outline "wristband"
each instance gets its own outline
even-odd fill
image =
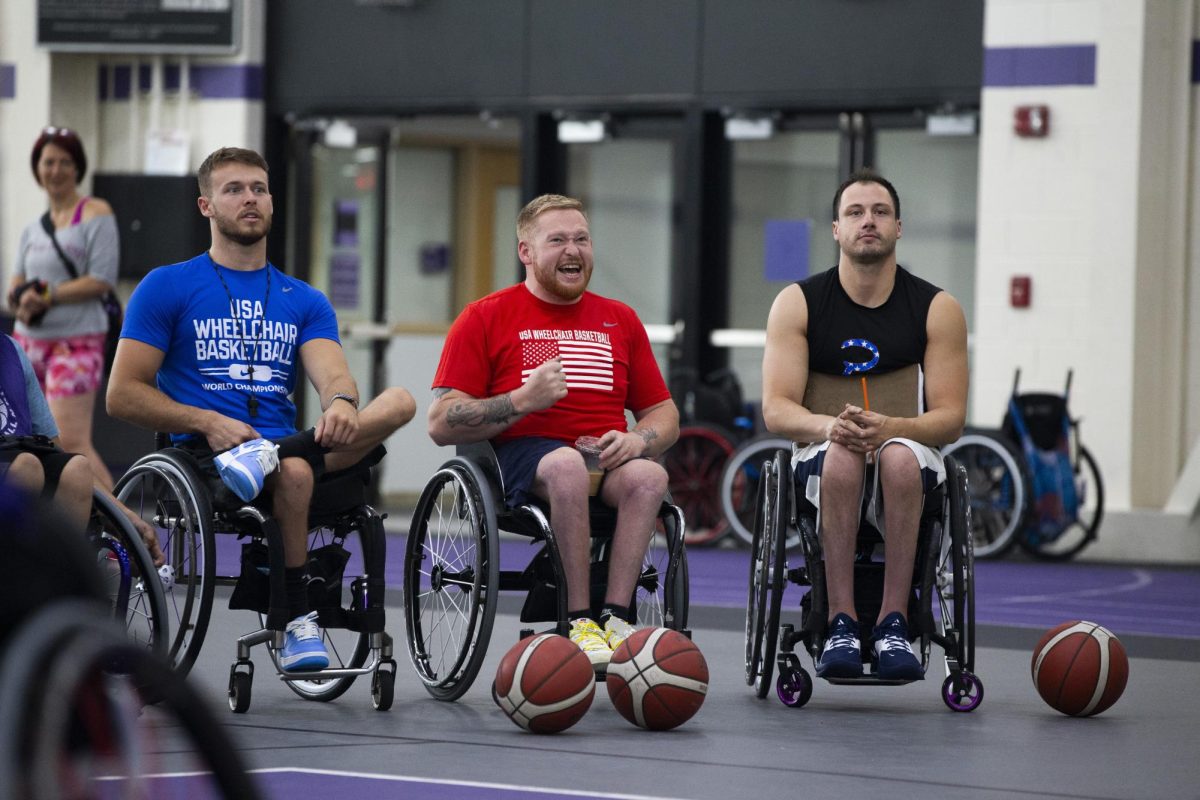
[[[330,404],[337,400],[342,400],[347,402],[357,410],[358,408],[358,399],[350,395],[343,393],[336,393],[330,399]]]

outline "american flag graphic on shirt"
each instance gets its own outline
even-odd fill
[[[533,371],[547,360],[560,358],[568,388],[590,389],[604,391],[613,391],[613,357],[611,344],[598,341],[582,341],[565,338],[528,340],[522,343],[523,358],[522,371],[522,383],[526,382]]]

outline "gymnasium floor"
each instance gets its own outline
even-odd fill
[[[798,711],[754,696],[743,680],[742,608],[748,552],[695,548],[690,555],[693,639],[707,656],[711,674],[709,696],[698,715],[676,731],[652,734],[633,727],[612,709],[602,684],[586,718],[564,734],[541,737],[518,730],[493,704],[488,690],[497,662],[519,633],[515,613],[499,613],[486,662],[473,688],[457,703],[442,703],[429,698],[408,665],[399,592],[389,597],[389,628],[398,642],[396,700],[390,712],[373,711],[365,678],[332,704],[303,702],[275,677],[261,647],[252,653],[258,669],[249,713],[234,716],[224,702],[235,637],[255,627],[255,615],[225,609],[226,590],[220,590],[212,626],[191,680],[210,701],[268,797],[451,798],[585,797],[624,798],[836,797],[1009,798],[1200,798],[1197,739],[1200,734],[1200,570],[997,561],[977,564],[979,614],[977,672],[986,687],[983,703],[973,714],[951,713],[940,700],[941,667],[932,668],[929,680],[900,687],[844,687],[818,682],[808,705]],[[1131,677],[1124,695],[1113,708],[1095,718],[1070,719],[1045,706],[1031,686],[1028,659],[1041,630],[1078,616],[1105,624],[1121,637],[1131,655]],[[184,772],[188,763],[175,732],[162,723],[151,746],[164,773]],[[187,778],[165,777],[155,796],[187,796]],[[389,537],[389,572],[400,570],[403,538]],[[791,595],[785,598],[784,621],[796,615]]]

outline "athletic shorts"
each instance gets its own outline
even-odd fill
[[[495,445],[496,454],[503,482],[505,504],[511,508],[531,502],[535,497],[533,489],[538,464],[548,453],[561,448],[574,449],[573,446],[560,440],[542,437],[523,437]]]
[[[18,437],[14,436],[1,436],[0,441],[0,481],[4,481],[12,463],[20,453],[29,453],[38,458],[42,465],[44,480],[41,496],[43,500],[52,500],[57,490],[61,475],[68,462],[78,455],[61,450],[43,436]]]
[[[47,399],[51,400],[70,397],[96,391],[102,381],[105,357],[106,333],[100,333],[53,339],[35,339],[14,332],[13,336],[28,356],[40,385]]]
[[[804,445],[793,445],[792,466],[798,494],[802,494],[817,510],[817,530],[820,531],[820,478],[826,452],[831,442],[826,442]],[[920,466],[924,492],[926,496],[944,482],[946,477],[943,460],[938,450],[903,437],[886,440],[875,454],[876,463],[883,448],[893,444],[906,446],[914,453]],[[886,539],[883,508],[883,494],[880,488],[880,478],[877,469],[869,468],[864,474],[864,485],[860,491],[860,503],[863,509],[863,519],[875,528]]]

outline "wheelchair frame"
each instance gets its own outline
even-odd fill
[[[774,666],[780,668],[775,687],[779,700],[790,707],[802,707],[812,696],[813,680],[793,650],[800,643],[817,663],[824,645],[827,625],[827,603],[823,558],[814,515],[799,508],[789,453],[781,451],[764,464],[755,523],[745,633],[746,681],[761,699],[769,692]],[[949,456],[944,457],[947,478],[940,499],[940,515],[927,508],[922,516],[914,578],[907,614],[923,668],[928,670],[932,643],[943,649],[946,675],[940,694],[949,709],[966,713],[980,706],[984,686],[974,671],[975,631],[973,550],[964,470]],[[879,599],[868,595],[871,579],[881,580],[883,562],[870,560],[879,536],[865,523],[859,533],[855,566],[855,597],[860,619],[878,612]],[[798,631],[792,624],[779,625],[785,582],[811,587],[801,600],[801,623]],[[789,569],[785,557],[790,529],[799,529],[804,565]],[[909,682],[879,679],[872,671],[859,678],[826,680],[835,684],[900,684]],[[860,632],[861,641],[869,640],[869,625]],[[939,613],[932,611],[935,597]]]
[[[363,574],[351,582],[351,608],[316,608],[331,666],[324,670],[299,672],[282,669],[277,657],[286,640],[285,627],[289,620],[283,576],[284,561],[282,539],[277,521],[252,504],[241,504],[230,494],[214,498],[192,455],[178,448],[164,448],[139,459],[118,481],[116,496],[159,531],[160,543],[169,563],[160,572],[168,602],[167,656],[175,670],[185,675],[195,662],[206,634],[217,582],[235,585],[239,577],[216,575],[216,534],[230,534],[265,541],[269,555],[269,608],[258,611],[262,628],[238,638],[228,689],[229,708],[240,714],[249,709],[254,670],[250,649],[265,643],[279,676],[298,695],[308,700],[329,701],[341,696],[359,675],[372,675],[372,699],[375,709],[388,710],[394,698],[395,663],[391,638],[384,629],[384,575],[386,544],[381,515],[365,503],[334,512],[309,512],[309,551],[333,542],[339,546],[348,534],[356,531],[363,546]],[[314,506],[320,503],[321,488],[314,489]],[[318,482],[317,487],[335,486]]]
[[[569,629],[566,593],[557,588],[566,585],[561,560],[545,506],[530,503],[513,508],[503,506],[502,478],[490,443],[463,446],[437,470],[424,489],[415,509],[407,541],[404,568],[404,600],[408,647],[415,671],[431,696],[442,701],[455,701],[470,689],[486,656],[500,591],[527,591],[523,622],[554,621],[553,632],[566,636]],[[666,500],[659,511],[659,528],[647,551],[635,594],[639,625],[661,626],[686,631],[688,606],[684,519],[681,510]],[[544,545],[523,570],[500,570],[500,531],[526,536]],[[608,531],[592,537],[592,600],[596,605],[597,564],[605,564],[611,535]],[[593,499],[590,513],[593,531],[615,523],[615,510]],[[542,600],[553,605],[553,612],[547,613]]]

